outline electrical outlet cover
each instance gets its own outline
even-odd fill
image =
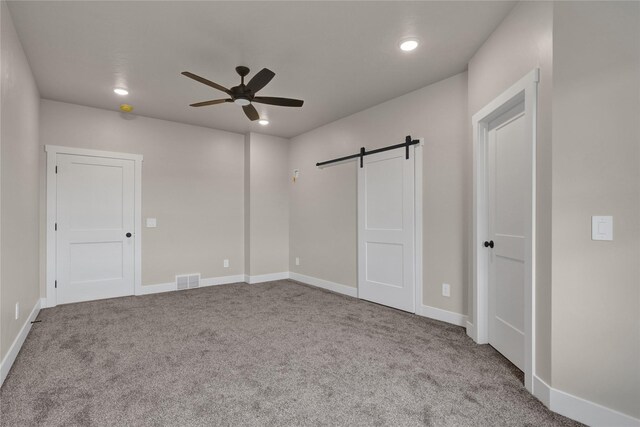
[[[446,297],[450,297],[450,285],[446,283],[443,283],[442,286],[442,295]]]

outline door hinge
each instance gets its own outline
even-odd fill
[[[57,280],[55,280],[54,282],[54,286],[57,290]]]
[[[55,172],[57,175],[58,171],[58,167],[56,164],[55,168]]]
[[[54,226],[54,230],[57,231],[57,221]]]

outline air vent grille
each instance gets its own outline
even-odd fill
[[[188,287],[191,288],[195,288],[199,287],[200,283],[200,274],[193,274],[188,277]]]
[[[176,275],[176,286],[177,290],[182,290],[192,288],[196,288],[200,286],[200,277],[201,279],[200,273],[193,273],[195,274]]]

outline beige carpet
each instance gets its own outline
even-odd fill
[[[235,284],[139,297],[130,297],[60,306],[42,311],[3,386],[0,392],[1,426],[62,425],[103,426],[314,425],[338,425],[527,426],[578,425],[549,411],[523,388],[521,373],[489,346],[476,346],[461,328],[288,281],[279,281],[255,285]]]

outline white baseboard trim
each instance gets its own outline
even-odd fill
[[[144,295],[160,293],[172,291],[176,291],[176,282],[170,282],[168,283],[157,284],[147,285],[142,285],[140,289],[140,295]]]
[[[0,364],[0,386],[3,384],[19,352],[22,347],[27,336],[32,326],[31,322],[35,320],[41,308],[41,299],[38,299],[35,304],[32,310],[18,334],[9,349],[9,350]]]
[[[237,283],[245,283],[245,274],[240,274],[238,275],[234,275],[210,278],[201,279],[200,287],[213,286],[226,284]]]
[[[552,388],[541,379],[534,375],[534,395],[551,410],[562,415],[593,427],[640,427],[640,419],[634,418],[630,416],[560,390]]]
[[[333,282],[293,272],[289,272],[290,279],[345,295],[358,298],[357,288],[348,286]],[[421,305],[416,311],[417,315],[434,319],[460,326],[465,326],[467,322],[467,316],[457,313],[429,306]]]
[[[206,287],[241,282],[245,282],[245,275],[243,274],[237,275],[225,276],[201,279],[200,283],[200,287]],[[144,285],[142,286],[140,295],[144,295],[160,293],[173,291],[177,291],[176,284],[175,282],[171,282],[162,284]]]
[[[345,295],[353,297],[357,297],[357,288],[348,286],[341,284],[309,276],[303,275],[298,273],[290,272],[289,274],[289,278],[309,285],[321,288]]]
[[[474,326],[471,322],[467,321],[466,324],[466,332],[469,337],[475,342],[477,342],[476,339],[476,332]]]
[[[416,314],[425,317],[445,322],[459,326],[466,326],[467,322],[467,316],[457,313],[445,310],[430,306],[422,305],[417,305]]]
[[[272,281],[288,279],[290,277],[290,273],[288,272],[283,272],[266,274],[260,275],[250,276],[244,275],[249,278],[245,281],[250,284],[254,284]]]
[[[537,398],[548,408],[550,408],[551,391],[551,387],[536,375],[533,375],[533,390],[532,394]]]

